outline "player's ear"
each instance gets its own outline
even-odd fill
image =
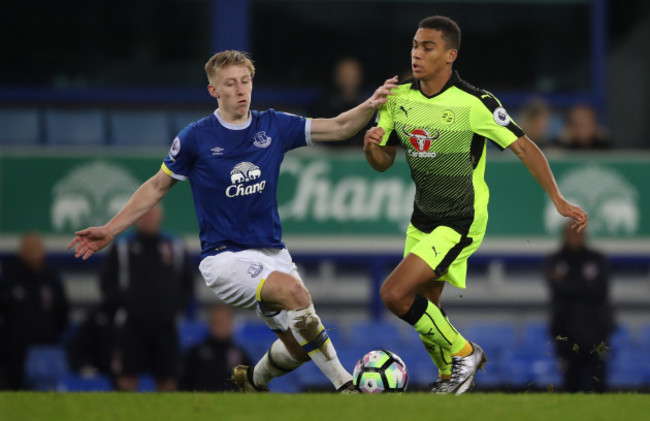
[[[458,50],[456,49],[450,49],[446,51],[447,57],[447,63],[451,64],[452,63],[456,60],[458,54]]]
[[[219,99],[219,95],[217,94],[216,90],[212,84],[210,82],[207,87],[209,94],[213,97],[217,99]]]

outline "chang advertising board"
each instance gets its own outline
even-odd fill
[[[277,196],[285,237],[299,236],[313,238],[337,237],[368,239],[383,237],[402,239],[412,212],[414,189],[405,160],[400,155],[392,168],[382,173],[371,170],[361,153],[322,153],[288,154],[282,164]],[[119,210],[140,184],[158,171],[162,160],[161,156],[89,155],[12,155],[5,153],[0,156],[0,234],[15,235],[30,230],[37,230],[47,235],[68,235],[78,229],[105,223]],[[647,175],[650,171],[650,157],[627,156],[621,157],[573,155],[550,160],[560,189],[568,199],[584,207],[590,215],[590,234],[594,237],[650,241],[650,190],[647,186]],[[488,155],[486,178],[490,191],[489,217],[487,237],[539,239],[556,239],[558,229],[563,223],[547,196],[521,163],[505,153],[496,157]],[[178,182],[164,199],[165,228],[181,234],[196,236],[198,231],[189,182]],[[246,173],[252,184],[257,173],[254,167],[246,166]],[[233,183],[239,184],[243,171],[233,172]]]

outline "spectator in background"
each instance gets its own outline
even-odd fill
[[[30,232],[22,238],[18,258],[7,263],[0,278],[0,357],[6,377],[5,386],[11,390],[25,389],[23,368],[28,349],[34,345],[57,344],[62,334],[68,325],[68,303],[59,274],[45,264],[45,254],[43,241],[40,235]]]
[[[108,307],[116,307],[115,320],[116,347],[112,363],[118,390],[137,390],[139,374],[151,373],[156,381],[156,388],[160,391],[172,391],[176,389],[177,369],[180,363],[179,346],[176,318],[185,309],[193,296],[194,272],[182,241],[174,237],[161,234],[160,227],[163,217],[162,208],[157,204],[137,221],[135,233],[124,237],[114,243],[105,260],[100,280],[103,297]]]
[[[549,128],[551,117],[551,111],[547,103],[542,99],[531,99],[520,111],[519,123],[522,129],[526,134],[538,147],[543,148],[550,145],[551,135],[550,137]]]
[[[551,332],[555,339],[562,372],[564,376],[564,389],[569,392],[588,391],[604,392],[607,388],[606,370],[607,344],[608,338],[614,327],[613,311],[609,301],[609,282],[610,276],[606,258],[600,253],[589,248],[586,244],[586,235],[584,231],[578,232],[570,228],[571,224],[567,224],[564,230],[562,248],[549,257],[546,263],[546,276],[551,293],[552,309]]]
[[[92,376],[99,374],[107,376],[114,380],[111,366],[115,345],[115,335],[113,322],[115,314],[114,304],[103,303],[89,313],[87,317],[81,324],[66,346],[68,361],[71,370],[82,375]]]
[[[609,136],[603,128],[598,126],[597,116],[594,108],[588,105],[575,105],[568,110],[565,126],[560,134],[558,145],[568,149],[579,150],[586,150],[607,149],[611,147]]]
[[[220,304],[211,308],[209,317],[210,331],[209,336],[201,343],[196,345],[189,349],[184,360],[184,373],[181,384],[182,390],[195,391],[215,391],[238,390],[230,378],[233,370],[238,364],[251,365],[253,362],[244,349],[233,342],[232,335],[233,327],[231,310],[226,304]]]
[[[361,63],[357,58],[347,57],[339,60],[334,67],[333,76],[333,92],[323,103],[316,107],[315,115],[320,115],[328,117],[335,116],[354,107],[360,103],[367,97],[363,90],[363,68]],[[363,145],[363,134],[368,125],[346,142],[325,142],[324,145],[331,147],[359,147]]]

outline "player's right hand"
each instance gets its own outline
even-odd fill
[[[367,152],[371,151],[379,147],[381,141],[385,133],[384,129],[380,127],[376,126],[371,128],[367,130],[364,136],[364,143],[363,150]]]
[[[81,258],[84,260],[88,259],[91,255],[105,247],[113,240],[114,236],[106,227],[90,227],[83,230],[75,232],[75,238],[68,244],[67,248],[71,250],[74,246],[75,252],[75,258]]]

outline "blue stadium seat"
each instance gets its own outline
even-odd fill
[[[163,111],[114,111],[109,116],[112,144],[120,146],[170,146],[172,142],[173,137],[170,131],[170,126],[168,114]]]
[[[633,338],[629,329],[626,325],[618,325],[616,329],[609,338],[607,345],[612,356],[613,357],[622,351],[631,349],[635,346]]]
[[[415,390],[413,389],[425,390],[429,388],[429,385],[435,381],[437,376],[437,370],[433,362],[422,345],[408,349],[402,349],[398,355],[404,362],[406,366],[409,378],[409,382],[408,389]]]
[[[524,325],[520,345],[525,348],[530,348],[537,347],[546,348],[553,345],[553,339],[550,334],[550,329],[548,323],[539,321],[541,322],[529,322]]]
[[[138,384],[136,392],[156,392],[156,385],[155,380],[151,374],[141,374],[138,379]]]
[[[172,113],[171,117],[172,135],[175,136],[189,124],[209,115],[213,113],[213,110],[205,109],[206,110],[188,111],[181,111]]]
[[[313,361],[309,361],[296,370],[298,384],[301,391],[313,391],[324,390],[331,386],[331,382],[329,380],[319,369]]]
[[[504,351],[500,357],[500,362],[503,372],[504,384],[513,387],[528,389],[532,387],[544,389],[551,385],[555,388],[562,382],[557,363],[555,344],[550,335],[549,327],[546,322],[540,321],[538,322],[530,322],[524,325],[521,336],[514,346]]]
[[[202,342],[209,334],[209,329],[206,323],[196,320],[198,321],[183,321],[178,324],[178,328],[179,344],[182,352],[184,352],[192,346]]]
[[[255,361],[261,357],[266,352],[277,337],[264,322],[251,321],[242,323],[236,326],[233,333],[234,341],[245,349],[251,358]]]
[[[512,324],[505,322],[475,322],[467,325],[466,329],[464,329],[462,333],[465,338],[478,344],[482,347],[486,354],[488,359],[492,360],[499,359],[502,353],[506,350],[514,348],[516,345],[514,328]]]
[[[10,145],[21,146],[36,145],[40,143],[41,139],[41,119],[38,109],[22,108],[2,108],[0,111],[0,145]]]
[[[59,346],[31,346],[28,350],[25,362],[25,380],[28,388],[35,390],[55,390],[58,384],[69,372],[66,353],[64,348]]]
[[[323,323],[329,337],[334,345],[337,349],[341,346],[344,340],[344,334],[341,328],[337,323],[329,321],[323,320]]]
[[[79,146],[92,145],[101,145],[105,144],[105,125],[104,116],[101,110],[48,110],[45,114],[45,136],[46,144],[51,145],[75,145]]]
[[[478,371],[475,377],[475,381],[477,389],[493,389],[499,387],[504,384],[504,374],[502,360],[498,359],[489,359],[487,363],[484,365],[483,369]]]
[[[621,350],[614,355],[607,366],[609,387],[616,389],[626,389],[635,388],[646,385],[650,385],[650,361],[648,361],[648,354],[641,349],[635,348],[627,348]]]
[[[387,321],[365,321],[352,324],[348,333],[346,343],[353,347],[366,349],[359,357],[372,350],[381,349],[394,350],[394,353],[399,348],[401,341],[399,329],[395,323]]]
[[[109,377],[102,375],[97,375],[89,377],[87,376],[81,376],[74,374],[70,374],[65,376],[64,376],[57,386],[56,390],[60,392],[85,392],[108,391],[114,390]]]
[[[299,374],[302,370],[302,366],[292,372],[280,377],[274,379],[270,382],[269,386],[269,390],[273,393],[296,393],[301,391],[299,380]]]

